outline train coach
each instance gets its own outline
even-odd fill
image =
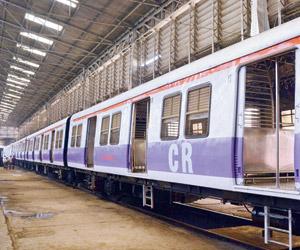
[[[265,216],[268,209],[284,209],[292,211],[295,222],[299,212],[300,196],[300,69],[298,65],[300,61],[300,18],[287,23],[207,56],[157,78],[55,123],[9,146],[6,152],[16,156],[19,165],[39,169],[46,173],[54,169],[62,179],[65,175],[69,182],[83,175],[89,179],[94,188],[99,180],[104,182],[103,188],[108,193],[116,189],[120,189],[123,183],[141,187],[144,205],[151,207],[155,206],[155,190],[161,189],[183,194],[204,197],[210,196],[241,204],[249,204],[257,208],[265,207]]]

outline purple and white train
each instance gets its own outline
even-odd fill
[[[300,210],[300,72],[300,56],[300,18],[287,23],[209,55],[87,109],[72,115],[16,142],[5,148],[6,155],[15,155],[19,166],[32,166],[46,172],[55,169],[63,173],[79,173],[118,183],[129,183],[147,188],[163,189],[181,193],[198,195],[202,197],[213,196],[229,201],[249,204],[260,207],[266,206],[274,208],[292,209],[295,213]]]

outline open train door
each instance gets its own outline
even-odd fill
[[[294,154],[295,168],[295,186],[297,190],[300,190],[300,51],[299,47],[296,51],[296,55],[295,80],[296,84],[295,89],[295,136],[295,150]]]
[[[51,138],[50,153],[50,160],[51,164],[53,162],[53,158],[54,152],[53,153],[54,149],[55,135],[55,131],[54,129],[51,133]]]
[[[243,184],[249,186],[254,186],[264,188],[272,188],[290,190],[295,190],[295,184],[299,183],[299,162],[297,159],[297,146],[299,143],[297,137],[300,131],[298,121],[295,123],[295,110],[299,115],[299,107],[300,102],[299,97],[299,87],[296,83],[296,67],[295,60],[296,50],[290,50],[252,62],[241,68],[239,72],[238,95],[237,122],[235,156],[235,169],[237,184]]]
[[[235,158],[234,167],[236,182],[237,185],[241,185],[244,183],[243,176],[244,178],[243,159],[243,146],[244,124],[245,93],[246,73],[246,67],[244,66],[245,67],[241,67],[239,71],[238,82],[237,93],[238,91],[237,108],[236,134],[235,141]]]
[[[42,163],[43,158],[42,160],[42,152],[44,140],[44,134],[42,134],[40,138],[40,143],[38,151],[39,149],[39,159]]]
[[[132,172],[146,172],[147,168],[146,156],[147,148],[147,141],[148,135],[147,135],[149,119],[150,102],[150,98],[146,98],[133,104],[132,121],[130,156],[131,161],[131,168]]]
[[[94,150],[95,138],[96,128],[97,116],[93,116],[95,117],[90,117],[87,122],[87,130],[86,141],[85,154],[85,158],[86,166],[90,168],[94,167]]]

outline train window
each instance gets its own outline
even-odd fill
[[[186,122],[185,133],[187,137],[204,137],[208,136],[209,124],[210,99],[211,86],[207,86],[191,90],[188,93],[187,99],[187,103]]]
[[[80,147],[81,146],[81,142],[82,128],[82,124],[81,124],[77,126],[76,141],[76,147]]]
[[[181,94],[178,94],[173,96],[165,98],[163,102],[162,122],[161,125],[161,139],[164,140],[172,140],[178,138],[179,134],[180,111],[181,103]]]
[[[58,143],[59,135],[59,131],[56,131],[55,134],[55,149],[58,149]]]
[[[120,112],[113,115],[112,116],[111,128],[110,133],[110,144],[114,145],[119,144],[120,129],[121,125],[121,112]]]
[[[63,130],[60,130],[59,136],[59,140],[58,144],[59,148],[62,148],[63,136]]]
[[[40,139],[38,136],[35,141],[34,151],[35,149],[35,151],[39,150]]]
[[[71,147],[75,147],[76,139],[76,134],[77,126],[73,126],[72,129],[71,145]]]
[[[44,144],[44,148],[43,146],[44,150],[46,150],[48,149],[49,138],[49,135],[46,135],[45,137]]]
[[[31,140],[30,141],[30,147],[29,151],[33,151],[34,147],[33,148],[34,144],[34,139],[33,139]]]
[[[102,118],[101,130],[100,139],[100,145],[107,145],[108,141],[109,127],[110,117],[108,116]]]

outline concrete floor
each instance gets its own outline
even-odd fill
[[[38,249],[81,250],[85,249],[110,250],[116,249],[139,250],[158,249],[162,250],[169,249],[175,250],[180,249],[241,249],[231,244],[206,237],[169,224],[110,202],[104,201],[92,195],[79,190],[70,188],[30,172],[25,172],[21,170],[5,170],[0,167],[0,199],[1,203],[0,220],[0,250],[17,249],[27,249],[33,250]]]

